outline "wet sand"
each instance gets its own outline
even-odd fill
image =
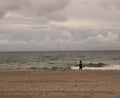
[[[77,71],[70,70],[62,71],[39,70],[41,71],[0,71],[0,98],[120,98],[120,71],[98,71],[92,70]]]

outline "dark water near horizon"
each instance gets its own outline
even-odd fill
[[[120,65],[120,51],[43,51],[37,52],[37,51],[35,52],[0,52],[0,69],[32,69],[47,68],[58,67],[65,68],[79,64],[79,61],[82,60],[83,62],[83,64],[96,63],[102,63],[108,65],[108,66],[113,65]]]

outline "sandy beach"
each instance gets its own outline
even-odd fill
[[[84,71],[70,70],[63,71],[65,70],[55,71],[50,70],[28,71],[7,71],[3,70],[5,71],[0,71],[0,98],[120,98],[120,71],[111,70],[107,71],[83,70]]]

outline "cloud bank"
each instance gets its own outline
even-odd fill
[[[7,50],[5,51],[12,50],[10,51],[15,50],[23,51],[26,50],[28,51],[33,50],[31,51],[38,50],[36,51],[43,50],[41,51],[45,50],[47,51],[48,50],[117,50],[115,49],[119,50],[120,48],[120,46],[119,35],[116,33],[109,32],[105,34],[107,35],[101,34],[93,35],[85,38],[81,40],[82,39],[76,40],[77,38],[73,35],[75,34],[65,31],[64,31],[57,35],[59,35],[58,37],[56,34],[55,38],[51,38],[53,37],[53,35],[49,36],[45,35],[43,39],[36,38],[24,41],[22,40],[15,40],[9,41],[8,39],[4,39],[0,40],[1,51],[2,50]]]
[[[120,50],[120,14],[119,9],[120,11],[120,1],[118,0],[0,0],[0,51],[25,51],[30,50],[28,51],[57,50]]]

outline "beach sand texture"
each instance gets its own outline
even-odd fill
[[[30,71],[7,71],[3,70],[5,71],[0,71],[0,98],[120,98],[120,71],[108,71],[82,70],[84,71],[66,70],[54,71],[50,70]]]

